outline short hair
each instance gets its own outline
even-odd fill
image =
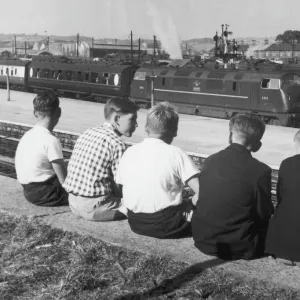
[[[235,132],[239,137],[243,139],[247,142],[256,142],[261,140],[265,131],[265,124],[263,120],[258,116],[255,114],[250,113],[250,114],[246,113],[248,114],[238,114],[231,118],[229,125],[229,128],[231,132]]]
[[[179,116],[176,110],[167,102],[161,102],[150,109],[147,115],[146,123],[146,127],[145,128],[148,133],[163,134],[167,133],[168,132],[177,132],[179,119]]]
[[[113,98],[109,99],[105,105],[104,111],[104,115],[105,119],[110,119],[111,115],[115,112],[117,112],[121,114],[125,114],[134,113],[138,111],[139,107],[132,101],[127,98],[119,97],[115,97],[117,98]]]
[[[295,134],[294,138],[294,142],[298,145],[300,146],[300,130]]]
[[[47,90],[49,91],[44,91],[40,93],[34,98],[33,103],[34,111],[39,113],[39,115],[44,116],[52,116],[59,106],[60,102],[58,97],[56,93],[51,90]]]

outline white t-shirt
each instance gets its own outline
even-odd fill
[[[126,208],[136,213],[140,212],[147,213],[154,213],[170,206],[175,206],[182,203],[182,189],[186,180],[201,172],[186,153],[179,148],[168,144],[159,139],[153,138],[146,138],[144,141],[127,149],[120,160],[116,178],[116,182],[123,185],[123,200]]]
[[[43,182],[54,176],[55,173],[50,162],[58,159],[62,159],[63,157],[61,145],[58,139],[52,135],[50,131],[42,126],[37,125],[23,135],[19,143],[17,148],[15,160],[15,166],[18,180],[22,184],[27,184],[33,182]]]

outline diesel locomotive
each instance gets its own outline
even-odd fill
[[[152,83],[156,102],[164,101],[168,101],[174,104],[181,113],[198,115],[226,119],[237,113],[244,112],[252,112],[261,116],[266,123],[271,125],[296,127],[300,120],[300,69],[294,68],[294,70],[286,69],[282,66],[277,64],[266,64],[262,63],[252,68],[247,65],[240,64],[239,69],[233,68],[227,68],[219,69],[208,67],[190,68],[186,67],[180,68],[161,67],[153,68],[143,67],[138,69],[131,84],[131,98],[136,101],[142,101],[149,102],[151,98]]]
[[[179,113],[198,115],[219,118],[229,118],[233,115],[240,112],[253,112],[261,116],[266,123],[271,125],[297,127],[300,122],[300,66],[288,67],[276,64],[261,63],[253,66],[243,62],[236,66],[221,67],[214,63],[198,65],[194,64],[171,64],[167,66],[146,65],[142,66],[132,65],[112,64],[108,62],[96,62],[84,60],[71,60],[65,57],[34,57],[31,62],[18,59],[0,59],[0,85],[6,88],[7,73],[9,74],[11,87],[21,90],[34,92],[45,89],[52,89],[63,95],[70,93],[77,98],[101,101],[111,97],[121,96],[130,98],[140,104],[150,106],[152,93],[156,102],[168,101],[178,108]]]

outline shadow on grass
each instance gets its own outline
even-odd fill
[[[154,296],[158,297],[171,292],[180,288],[184,284],[192,280],[206,269],[214,267],[229,262],[224,260],[217,258],[204,262],[198,263],[188,267],[184,270],[172,278],[163,280],[163,281],[153,288],[142,293],[134,293],[125,295],[113,299],[116,300],[143,299]]]

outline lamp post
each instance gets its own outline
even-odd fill
[[[9,75],[9,71],[7,68],[7,75],[6,73],[7,77],[7,101],[10,101],[10,86]]]
[[[154,81],[157,76],[153,75],[149,76],[149,77],[151,80],[151,107],[153,107],[155,105],[154,100]]]

